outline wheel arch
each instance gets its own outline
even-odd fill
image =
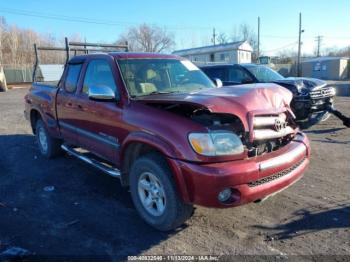
[[[175,149],[168,143],[161,139],[149,134],[142,132],[136,132],[129,135],[125,140],[122,146],[121,151],[121,181],[123,186],[129,186],[129,173],[132,165],[135,160],[141,156],[152,152],[157,153],[164,157],[172,174],[175,184],[177,190],[183,200],[187,202],[189,201],[188,193],[186,184],[181,172],[180,168],[178,168],[174,162],[174,160],[178,155]]]
[[[34,134],[36,134],[36,124],[39,119],[43,120],[44,121],[42,116],[39,110],[35,109],[31,109],[30,114],[30,122],[33,133]]]

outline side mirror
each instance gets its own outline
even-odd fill
[[[250,78],[245,78],[243,79],[242,79],[241,83],[244,84],[250,84],[255,82]]]
[[[223,85],[222,81],[218,78],[214,78],[213,81],[217,88],[219,88],[223,86]]]
[[[93,100],[102,101],[111,101],[115,99],[115,92],[110,87],[103,85],[90,85],[88,89],[88,95],[89,99]]]

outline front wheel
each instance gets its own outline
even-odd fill
[[[148,224],[161,231],[166,231],[174,229],[182,225],[193,214],[193,209],[192,205],[185,204],[178,195],[172,176],[171,172],[164,158],[160,154],[152,153],[141,157],[135,161],[131,169],[130,176],[130,188],[131,194],[135,207],[140,215]]]

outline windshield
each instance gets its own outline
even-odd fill
[[[284,77],[275,71],[271,69],[268,67],[260,65],[248,65],[250,66],[245,66],[246,69],[256,77],[259,82],[266,83],[284,79]]]
[[[202,89],[213,88],[215,87],[212,81],[201,71],[193,64],[189,61],[185,60],[167,59],[119,59],[118,61],[124,81],[131,96],[135,97],[161,93],[191,93]]]

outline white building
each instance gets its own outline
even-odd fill
[[[212,62],[219,63],[251,63],[253,49],[250,44],[246,41],[240,41],[224,44],[214,45],[195,48],[174,51],[173,54],[181,56],[186,58],[196,63],[208,63]]]
[[[322,79],[327,80],[344,80],[349,78],[349,58],[345,57],[319,57],[315,58],[309,59],[302,61],[302,75],[306,77],[310,77]]]

